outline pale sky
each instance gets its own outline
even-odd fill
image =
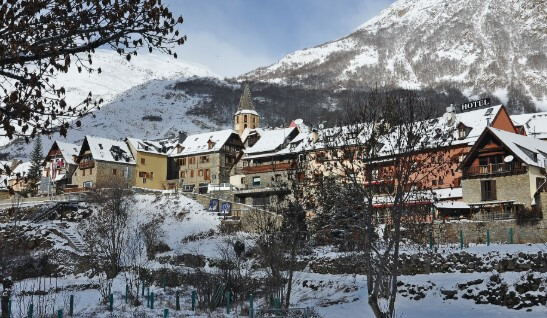
[[[289,53],[302,48],[312,47],[348,34],[369,19],[391,4],[394,0],[165,0],[175,15],[182,15],[185,20],[180,30],[189,40],[177,50],[180,59],[205,65],[219,75],[229,77],[236,76],[261,66],[270,65]]]

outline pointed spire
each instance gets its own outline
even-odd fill
[[[252,98],[250,90],[248,83],[245,83],[243,94],[241,95],[239,104],[238,109],[238,111],[245,110],[255,110],[252,100]]]

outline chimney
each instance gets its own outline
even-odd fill
[[[182,144],[185,140],[187,138],[187,134],[185,132],[179,131],[178,134],[178,143]]]
[[[446,120],[448,125],[450,126],[454,125],[456,119],[456,115],[455,108],[453,104],[449,104],[451,105],[447,107],[445,113],[442,118]]]
[[[315,128],[313,128],[312,131],[312,137],[313,143],[317,142],[318,138],[318,130]]]

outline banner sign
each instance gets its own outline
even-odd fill
[[[212,212],[218,212],[219,208],[219,200],[217,199],[211,199],[210,201],[209,208],[208,210]]]
[[[231,213],[232,204],[229,202],[224,202],[221,207],[221,211],[220,211],[222,215],[232,214]]]
[[[491,105],[490,98],[486,98],[484,99],[473,101],[466,103],[461,104],[460,107],[459,106],[461,112],[463,112],[468,111],[487,106],[489,106]]]

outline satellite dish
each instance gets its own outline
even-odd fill
[[[513,161],[514,159],[513,155],[509,155],[504,158],[504,162],[509,163]]]

